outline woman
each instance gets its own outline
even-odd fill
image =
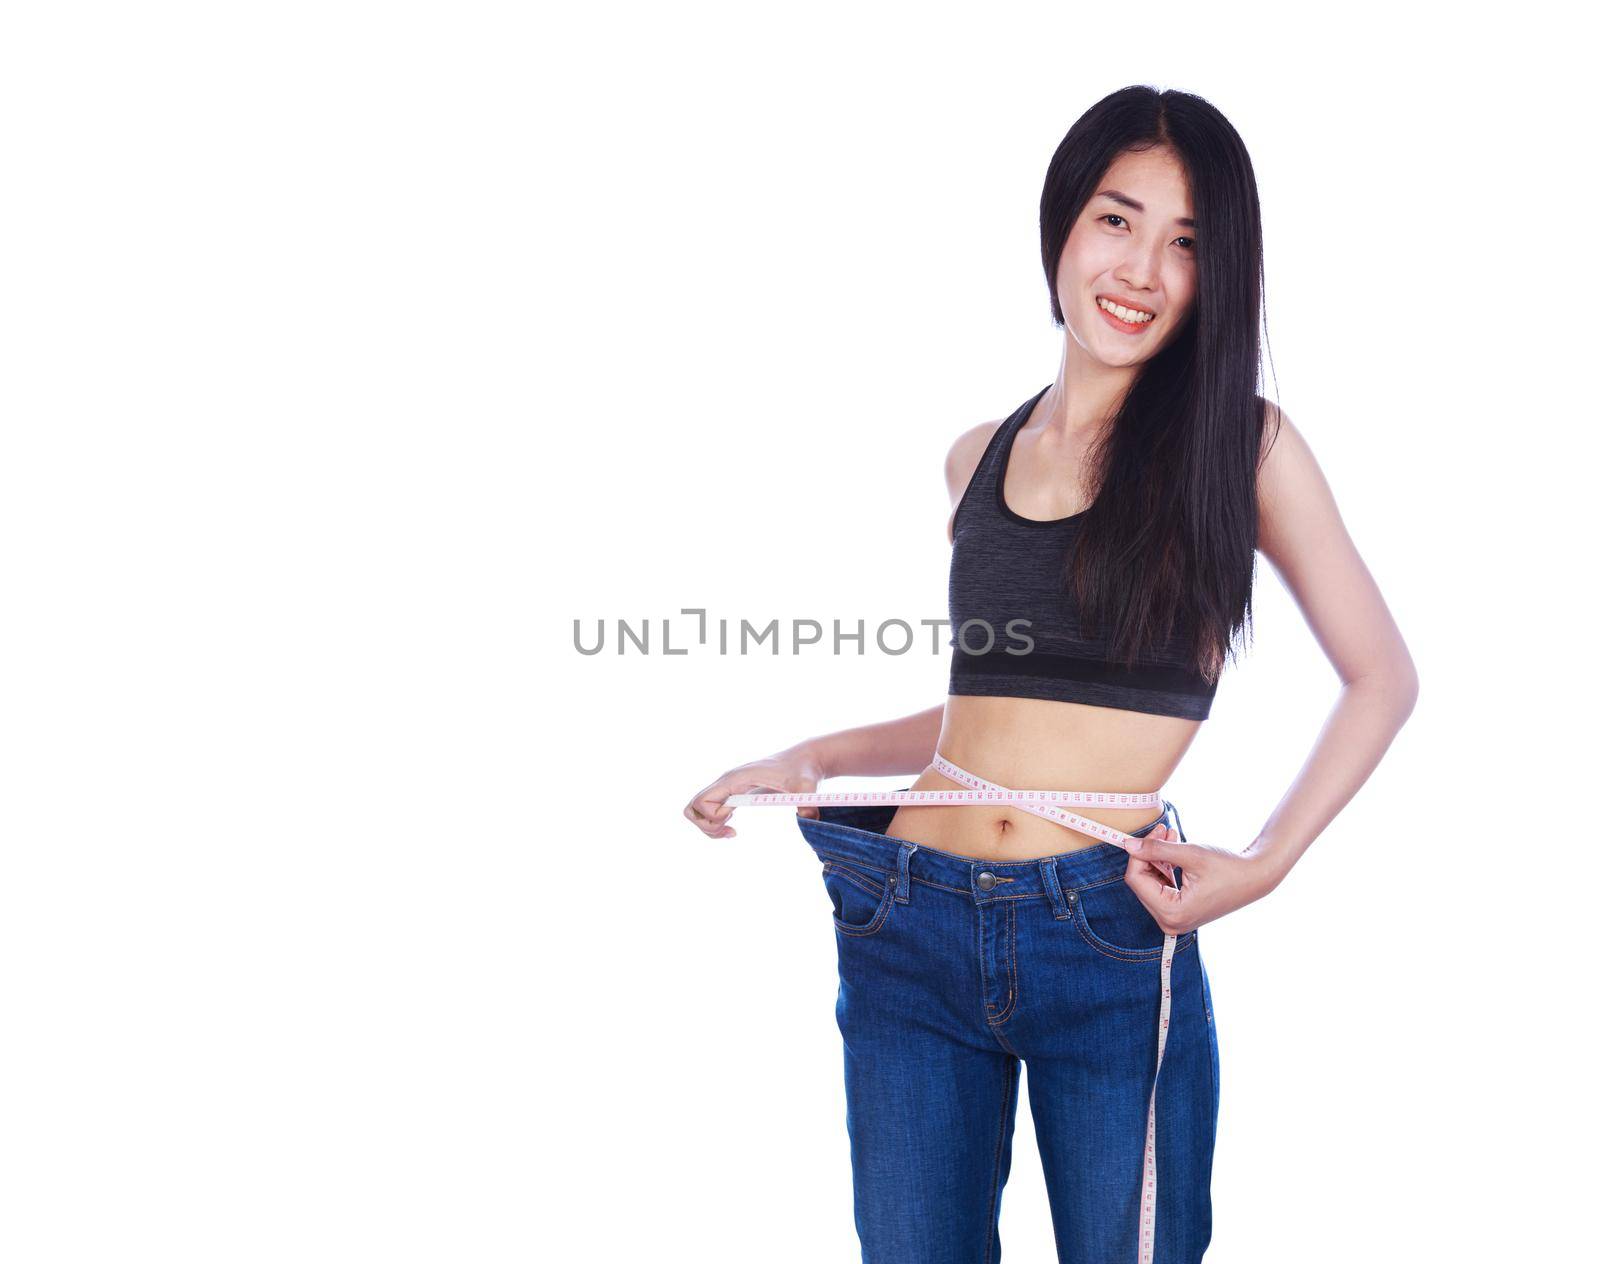
[[[857,1227],[868,1262],[993,1262],[1023,1062],[1062,1262],[1200,1261],[1211,1236],[1210,1176],[1218,1110],[1218,1042],[1196,929],[1271,892],[1370,774],[1416,703],[1417,674],[1401,636],[1350,538],[1307,443],[1284,415],[1258,395],[1261,222],[1252,166],[1239,136],[1215,107],[1190,94],[1131,86],[1094,105],[1069,131],[1050,162],[1041,202],[1043,264],[1064,346],[1055,380],[1002,420],[971,428],[949,450],[952,664],[948,699],[920,714],[819,737],[727,773],[692,799],[685,813],[711,837],[732,837],[727,797],[749,791],[810,792],[826,777],[921,772],[912,790],[954,790],[973,785],[1145,793],[1145,806],[1083,807],[1077,830],[1015,805],[801,808],[800,829],[819,856],[834,905]],[[1249,845],[1238,851],[1186,841],[1174,805],[1158,798],[1208,714],[1221,669],[1248,627],[1256,550],[1282,574],[1344,686],[1300,773]]]

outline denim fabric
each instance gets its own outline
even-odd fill
[[[1135,1264],[1147,1111],[1156,1071],[1163,932],[1123,879],[1130,854],[1110,842],[1040,860],[1002,863],[973,859],[886,836],[894,806],[820,807],[820,819],[795,818],[818,859],[833,912],[840,980],[836,1012],[842,1042],[856,1220],[864,1264],[993,1264],[1001,1258],[997,1219],[1009,1168],[1021,1066],[1027,1066],[1029,1096],[1061,1264]],[[1211,1238],[1210,1178],[1218,1115],[1219,1060],[1208,981],[1193,930],[1178,938],[1171,969],[1171,1010],[1156,1099],[1155,1264],[1199,1262]],[[1174,805],[1165,802],[1163,816],[1135,834],[1165,822],[1182,831]]]

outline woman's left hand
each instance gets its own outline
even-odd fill
[[[1125,880],[1166,934],[1181,935],[1265,896],[1278,882],[1264,855],[1232,852],[1217,847],[1179,841],[1177,831],[1163,824],[1138,840],[1139,850],[1130,852]],[[1182,889],[1170,885],[1170,874],[1153,867],[1153,861],[1182,869]]]

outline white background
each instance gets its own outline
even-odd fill
[[[662,620],[689,646],[687,606],[730,620],[942,618],[948,557],[942,459],[956,433],[1007,414],[1053,377],[1060,348],[1039,263],[1037,196],[1059,137],[1100,96],[1139,81],[1198,92],[1227,113],[1251,149],[1265,210],[1268,388],[1308,437],[1421,668],[1421,703],[1377,773],[1273,895],[1204,929],[1223,1070],[1212,1261],[1569,1258],[1586,1212],[1593,827],[1583,787],[1591,689],[1594,211],[1589,101],[1570,9],[1524,3],[1505,20],[1388,5],[1298,14],[1268,6],[384,6],[380,5],[13,5],[0,32],[3,451],[0,492],[4,875],[0,885],[0,1251],[9,1261],[530,1260],[855,1258],[829,902],[789,811],[744,809],[733,840],[707,841],[679,813],[723,769],[818,734],[939,703],[949,660],[934,653],[660,654]],[[1195,840],[1242,848],[1288,787],[1335,698],[1337,680],[1270,567],[1260,567],[1254,649],[1222,682],[1211,720],[1167,789]],[[1007,1260],[1055,1258],[1025,1101],[1001,1221]],[[651,654],[579,656],[572,626],[650,622]]]

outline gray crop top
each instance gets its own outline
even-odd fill
[[[1161,653],[1145,657],[1132,668],[1106,662],[1106,644],[1081,637],[1075,603],[1062,578],[1065,550],[1086,511],[1062,519],[1037,520],[1020,517],[1004,502],[1004,478],[1016,434],[1032,413],[1048,385],[1000,424],[975,470],[955,513],[949,590],[952,660],[948,693],[1059,700],[1200,720],[1208,718],[1216,686],[1190,665],[1190,641],[1176,636]]]

